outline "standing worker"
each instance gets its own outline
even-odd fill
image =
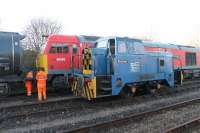
[[[29,71],[26,76],[26,80],[25,84],[27,91],[27,96],[31,96],[32,87],[33,77],[33,72],[31,71]]]
[[[36,75],[37,84],[38,98],[39,101],[46,100],[47,96],[46,98],[46,86],[47,74],[45,73],[43,68],[39,68],[39,70]]]

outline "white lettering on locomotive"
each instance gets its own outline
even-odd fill
[[[140,62],[131,62],[130,65],[130,71],[133,72],[140,72]]]
[[[65,58],[56,58],[56,61],[63,62],[65,62]]]

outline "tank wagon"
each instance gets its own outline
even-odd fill
[[[36,66],[44,68],[48,75],[48,83],[54,88],[60,89],[67,88],[68,88],[70,79],[71,79],[72,71],[78,70],[81,66],[82,62],[82,57],[80,52],[83,48],[87,47],[91,47],[95,44],[94,43],[98,38],[99,37],[91,36],[79,36],[59,35],[50,35],[37,58],[36,62]]]
[[[16,89],[16,86],[23,85],[23,79],[21,75],[20,75],[22,70],[21,67],[21,57],[22,49],[20,46],[20,41],[25,37],[18,33],[12,32],[0,32],[0,95],[7,95],[13,92],[14,93]]]
[[[74,73],[74,79],[72,89],[75,95],[83,96],[89,100],[96,98],[100,96],[111,95],[127,95],[134,94],[137,89],[142,89],[142,86],[148,85],[149,88],[158,88],[162,85],[173,87],[174,85],[173,59],[173,57],[171,53],[159,51],[160,52],[155,52],[151,51],[149,52],[145,50],[142,40],[126,38],[116,37],[100,38],[95,44],[95,48],[83,48],[83,64],[82,71]]]

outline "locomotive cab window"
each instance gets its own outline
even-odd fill
[[[73,54],[76,54],[78,50],[77,46],[75,45],[73,45],[72,48]]]
[[[50,53],[68,53],[68,46],[63,44],[53,44],[50,49],[49,52]]]
[[[196,65],[196,53],[191,53],[187,52],[185,58],[186,56],[186,66],[192,66]]]
[[[109,46],[111,55],[115,55],[115,39],[110,39],[109,42]]]
[[[62,47],[57,47],[57,53],[62,53]]]
[[[51,47],[50,51],[48,52],[51,53],[57,53],[57,48],[55,47]]]
[[[164,60],[162,58],[160,61],[160,65],[162,68],[165,64],[164,65]]]
[[[68,53],[68,46],[64,46],[62,49],[63,54],[64,53]]]
[[[96,44],[97,46],[95,47],[100,48],[107,48],[107,40],[104,40],[100,41]]]

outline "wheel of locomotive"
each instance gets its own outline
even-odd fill
[[[0,96],[2,97],[6,97],[10,95],[11,95],[11,90],[7,83],[1,83],[0,86]]]
[[[64,76],[55,76],[57,77],[53,78],[52,82],[52,86],[54,89],[55,90],[61,92],[70,92],[69,85],[68,87],[68,82],[66,80]]]
[[[136,87],[135,86],[131,86],[125,85],[122,89],[120,93],[120,96],[124,98],[131,97],[133,97],[135,95],[136,91]]]

